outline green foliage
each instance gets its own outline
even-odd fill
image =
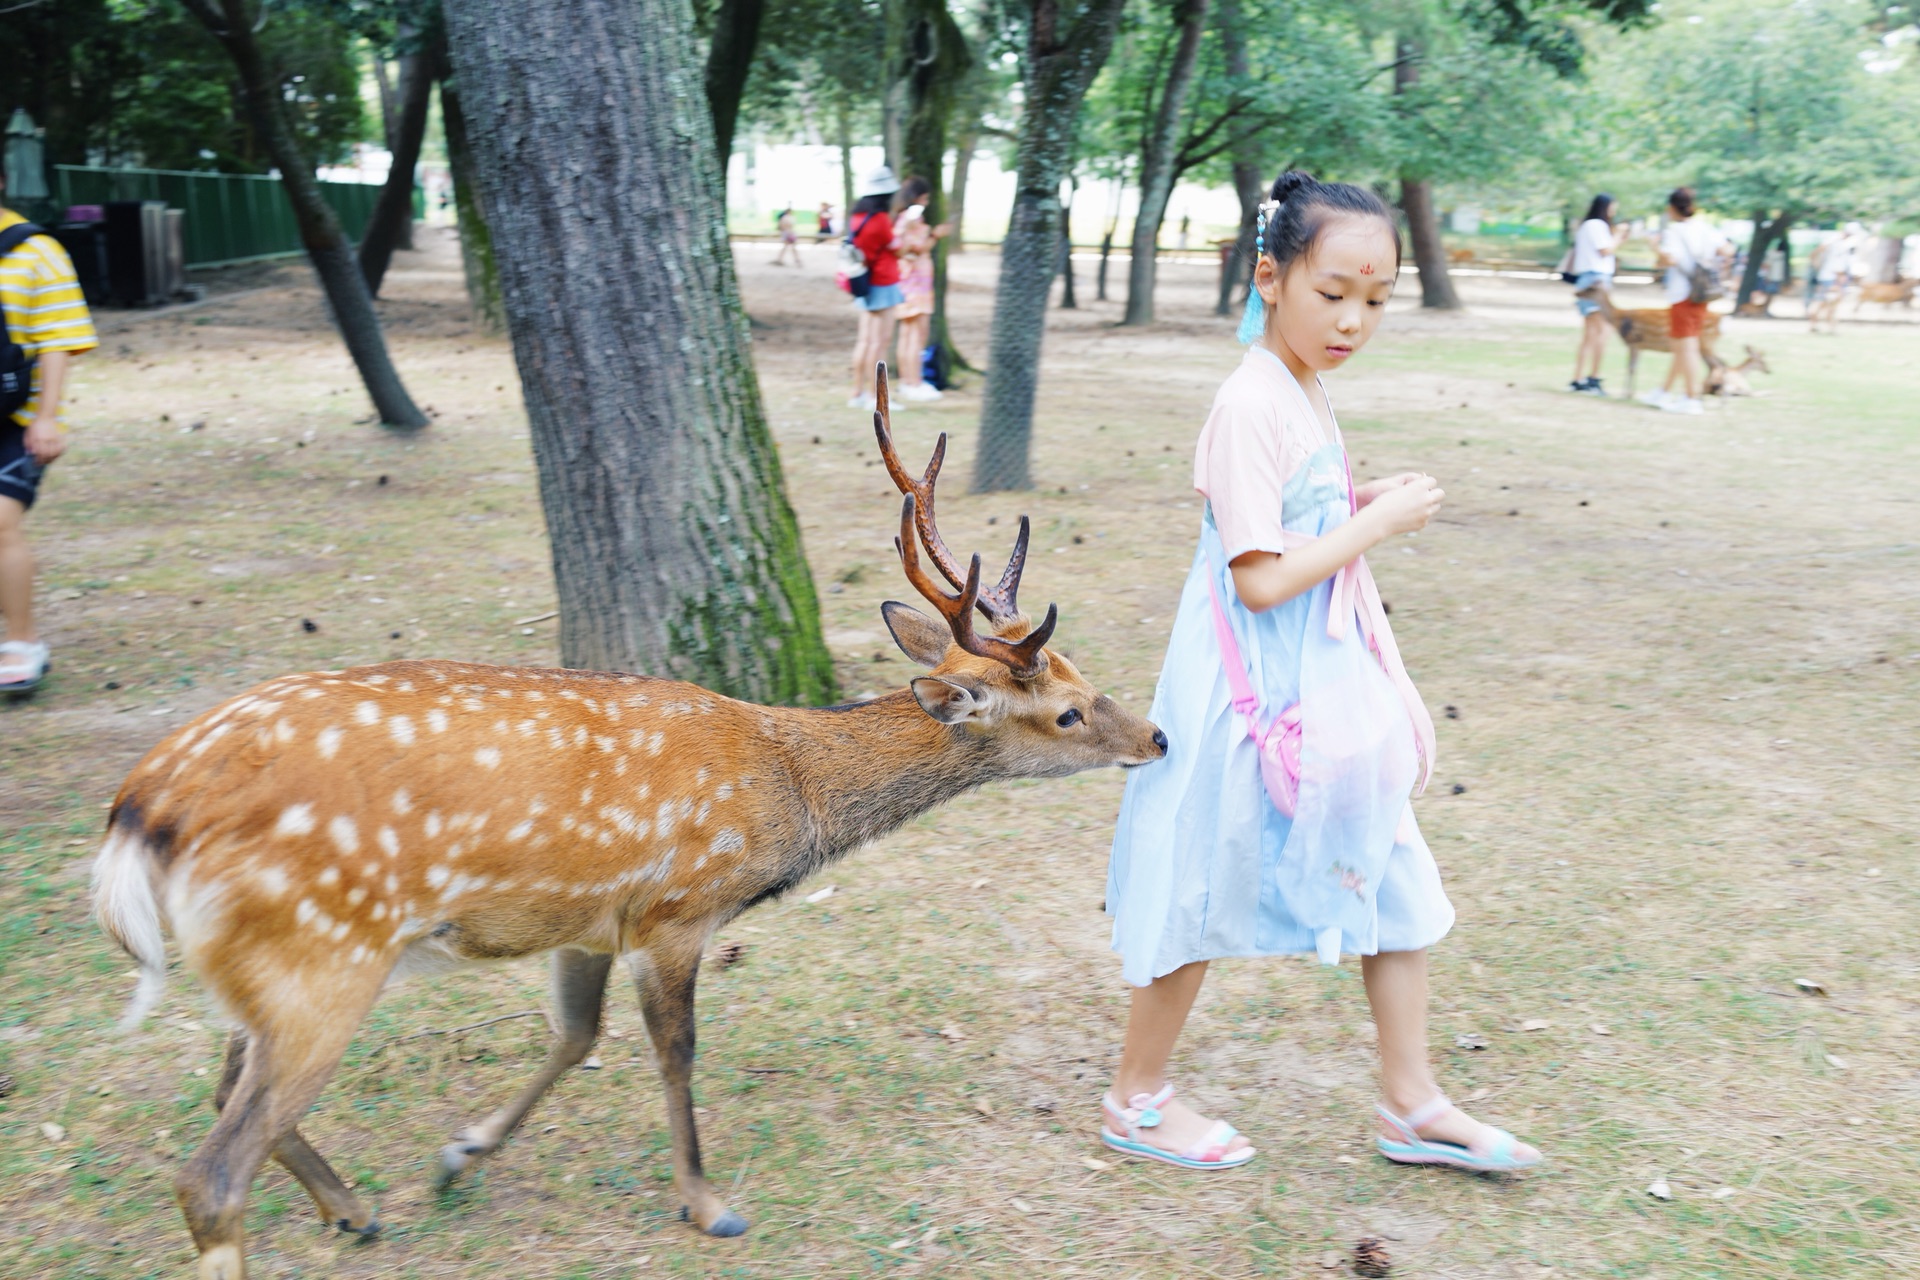
[[[262,172],[271,166],[263,146],[246,125],[230,58],[209,33],[174,0],[65,0],[8,14],[10,56],[0,60],[0,90],[10,104],[23,105],[47,131],[49,164],[127,164],[161,168]],[[283,90],[304,152],[318,164],[339,160],[364,133],[353,35],[321,13],[275,8],[259,37]]]

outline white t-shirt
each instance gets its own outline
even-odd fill
[[[1666,270],[1664,280],[1666,299],[1669,304],[1686,301],[1691,291],[1689,273],[1698,265],[1713,265],[1714,258],[1727,243],[1716,229],[1699,221],[1697,217],[1670,223],[1663,229],[1659,245],[1661,252],[1674,261]]]
[[[1609,277],[1614,275],[1616,266],[1613,230],[1606,221],[1596,218],[1583,222],[1577,230],[1574,240],[1571,270],[1573,274],[1595,273]]]
[[[1827,243],[1817,268],[1816,279],[1822,282],[1831,282],[1850,272],[1854,246],[1850,237],[1842,235]]]

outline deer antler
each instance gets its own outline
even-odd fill
[[[916,498],[916,527],[919,539],[941,574],[954,589],[962,586],[963,578],[959,563],[937,530],[934,512],[934,487],[945,457],[947,438],[942,432],[924,474],[917,482],[901,463],[891,435],[887,370],[883,361],[876,369],[875,429],[882,459],[899,492]],[[1020,616],[1017,594],[1027,555],[1030,530],[1029,518],[1022,516],[1012,555],[996,587],[979,589],[976,602],[989,621],[997,626]]]
[[[1005,663],[1019,679],[1036,677],[1047,664],[1043,650],[1057,623],[1057,606],[1050,604],[1045,619],[1025,637],[1014,643],[992,636],[980,636],[974,629],[971,610],[980,602],[981,557],[972,555],[964,584],[957,595],[948,595],[922,567],[916,543],[917,495],[908,491],[903,500],[900,532],[895,541],[908,580],[947,621],[955,641],[967,653]]]

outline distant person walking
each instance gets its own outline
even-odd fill
[[[866,293],[854,299],[859,312],[859,326],[852,358],[853,394],[848,403],[857,408],[873,409],[875,404],[869,381],[875,365],[884,358],[891,343],[897,312],[904,301],[894,227],[889,211],[893,195],[901,188],[890,167],[883,165],[871,172],[848,216],[848,240],[858,248],[868,268]]]
[[[1659,264],[1665,268],[1665,292],[1669,306],[1672,361],[1665,385],[1640,397],[1644,403],[1671,413],[1699,414],[1705,411],[1700,395],[1704,383],[1699,344],[1713,282],[1732,254],[1732,246],[1716,229],[1695,217],[1695,194],[1691,188],[1681,187],[1672,192],[1665,212],[1667,221],[1656,243]],[[1683,386],[1684,394],[1674,394],[1676,384]]]
[[[822,202],[819,206],[817,212],[817,222],[816,243],[823,243],[833,238],[834,232],[833,206],[828,202]]]
[[[97,338],[71,259],[53,237],[22,232],[33,224],[12,210],[0,208],[0,308],[4,309],[6,343],[0,347],[0,368],[26,384],[0,400],[0,493],[0,616],[6,624],[6,640],[0,644],[0,693],[19,694],[35,689],[49,670],[50,650],[37,631],[33,610],[34,562],[23,529],[46,469],[66,451],[66,436],[59,410],[72,360],[97,346]],[[0,174],[0,199],[4,199],[4,176]]]
[[[799,267],[803,265],[797,250],[797,230],[792,208],[789,206],[781,211],[777,217],[777,229],[781,246],[772,265],[784,265],[790,257],[792,266]]]
[[[907,402],[942,400],[943,392],[925,381],[924,369],[935,302],[933,252],[938,241],[951,233],[951,224],[930,227],[924,216],[931,193],[930,183],[914,175],[906,180],[894,202],[904,301],[899,312],[900,397]]]
[[[1627,234],[1624,226],[1615,226],[1618,204],[1610,194],[1596,194],[1574,237],[1571,269],[1577,294],[1596,286],[1610,292],[1616,269],[1617,250]],[[1570,388],[1571,392],[1605,396],[1599,375],[1606,347],[1608,326],[1599,301],[1577,296],[1574,303],[1584,322]]]
[[[1837,332],[1837,310],[1854,273],[1854,258],[1859,245],[1858,224],[1849,224],[1847,228],[1818,247],[1812,256],[1811,287],[1808,314],[1810,332],[1818,333],[1823,320],[1827,325],[1827,332]]]

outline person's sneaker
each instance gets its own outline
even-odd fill
[[[1605,398],[1607,393],[1603,390],[1602,381],[1597,375],[1587,378],[1586,393]]]
[[[874,396],[870,393],[863,393],[851,397],[847,402],[849,407],[871,411],[876,408],[876,402]]]
[[[1644,404],[1659,409],[1666,408],[1668,403],[1673,397],[1663,388],[1656,388],[1640,395],[1638,399]]]
[[[1699,399],[1688,397],[1670,397],[1659,406],[1662,410],[1674,413],[1697,415],[1705,412],[1704,404]]]
[[[50,670],[50,653],[45,643],[11,640],[0,644],[0,694],[25,694],[37,688]]]
[[[1584,379],[1571,381],[1568,385],[1569,391],[1576,394],[1583,393],[1587,390],[1588,380]]]
[[[943,394],[940,390],[925,382],[905,386],[901,392],[902,398],[909,401],[929,402],[943,400]]]

